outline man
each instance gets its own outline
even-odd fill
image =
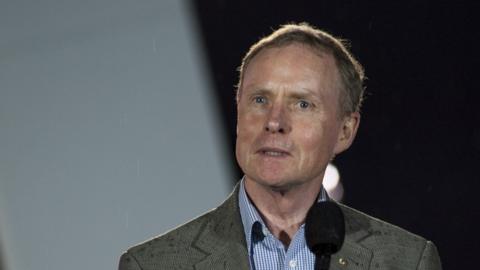
[[[165,234],[130,249],[121,256],[119,270],[145,269],[314,269],[315,257],[305,243],[305,218],[310,207],[317,201],[330,200],[321,185],[327,164],[338,154],[349,148],[355,137],[360,121],[359,111],[363,93],[363,69],[339,40],[306,24],[295,25],[285,25],[250,48],[241,65],[237,96],[238,115],[236,153],[237,160],[245,176],[227,200],[216,209]],[[340,204],[345,220],[345,240],[340,250],[331,257],[330,269],[441,269],[440,261],[435,247],[431,242],[391,225]]]

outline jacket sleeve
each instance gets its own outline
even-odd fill
[[[422,255],[418,265],[417,270],[442,270],[442,268],[440,258],[436,247],[431,241],[427,241]]]
[[[134,257],[127,252],[125,252],[120,258],[118,270],[142,270],[142,269],[139,265]]]

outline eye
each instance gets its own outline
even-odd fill
[[[262,96],[258,96],[254,97],[254,102],[258,104],[265,104],[266,102],[266,98]]]
[[[308,102],[304,100],[300,100],[298,103],[298,106],[302,109],[306,109],[312,106],[311,105],[309,102]]]

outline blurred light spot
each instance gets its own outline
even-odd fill
[[[327,192],[330,197],[336,201],[341,201],[343,197],[344,192],[342,183],[340,181],[340,176],[338,170],[334,165],[329,163],[326,169],[323,181],[323,185]]]

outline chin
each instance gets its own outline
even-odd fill
[[[298,185],[302,184],[301,181],[295,180],[291,180],[293,179],[289,177],[285,177],[285,175],[280,176],[278,175],[260,175],[257,177],[251,179],[263,186],[275,191],[281,191],[283,192],[289,190]]]

